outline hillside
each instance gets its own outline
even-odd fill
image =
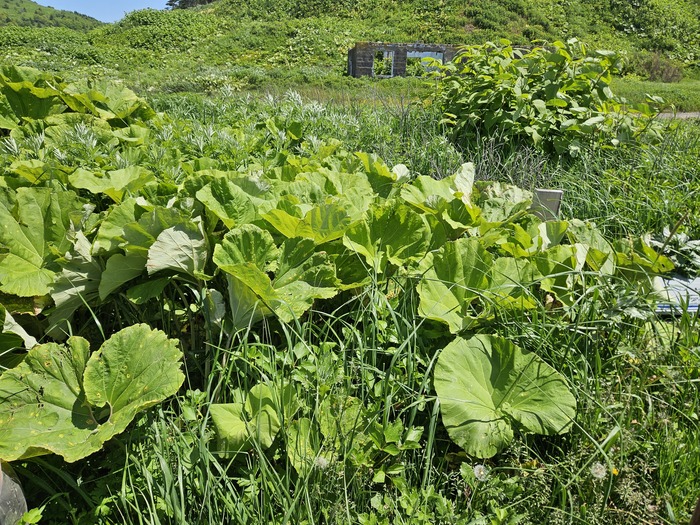
[[[664,71],[695,73],[700,55],[700,5],[692,0],[637,0],[635,10],[620,0],[595,0],[585,3],[550,0],[492,0],[476,1],[440,0],[429,4],[418,0],[251,0],[247,2],[220,0],[195,8],[160,11],[151,9],[133,12],[115,24],[105,24],[87,33],[70,31],[64,27],[36,29],[0,28],[0,48],[6,51],[5,61],[73,75],[122,78],[139,91],[211,91],[227,85],[235,90],[271,86],[345,85],[346,52],[357,41],[434,42],[469,44],[504,38],[523,45],[533,41],[578,38],[590,46],[626,52],[629,58],[627,72],[642,80],[663,80]],[[27,0],[0,0],[0,5],[17,5],[39,6]]]
[[[91,17],[74,12],[60,10],[49,7],[42,6],[30,0],[0,0],[0,26],[13,25],[24,27],[59,27],[82,31],[89,30],[99,26],[101,22]]]

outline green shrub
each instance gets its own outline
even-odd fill
[[[683,80],[683,64],[679,61],[670,59],[657,52],[653,53],[642,51],[632,54],[628,60],[623,73],[629,73],[637,76],[642,79],[654,82],[675,83]]]
[[[108,27],[101,32],[96,30],[93,34],[93,44],[119,45],[127,48],[147,50],[161,52],[170,52],[185,51],[192,47],[195,43],[220,30],[221,23],[217,18],[203,13],[187,10],[161,11],[153,9],[145,9],[130,13],[118,23]]]
[[[583,44],[574,39],[565,43],[557,41],[550,45],[531,49],[515,48],[507,40],[464,48],[452,63],[441,67],[438,73],[440,77],[436,98],[444,114],[444,122],[451,128],[453,141],[464,148],[479,138],[497,134],[507,141],[517,144],[531,144],[547,153],[574,156],[584,147],[590,145],[612,146],[643,140],[659,140],[661,127],[652,120],[657,112],[654,106],[646,104],[631,112],[626,109],[624,102],[612,93],[610,85],[613,75],[619,71],[620,57],[611,51],[588,52]],[[651,103],[662,103],[662,99],[654,98]]]

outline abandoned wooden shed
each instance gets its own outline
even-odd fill
[[[445,63],[451,60],[457,54],[457,46],[442,44],[408,43],[359,42],[348,51],[348,75],[355,77],[368,76],[381,77],[407,76],[407,66],[413,60],[419,61],[424,58],[430,57]]]

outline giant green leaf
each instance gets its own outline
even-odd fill
[[[134,92],[127,88],[114,82],[102,81],[95,84],[88,90],[84,84],[78,83],[66,85],[61,92],[61,98],[75,111],[84,112],[88,111],[106,120],[114,127],[126,127],[130,122],[150,120],[156,114],[145,101],[137,96]]]
[[[254,292],[253,290],[244,283],[230,275],[226,275],[228,304],[231,317],[231,326],[234,331],[247,329],[265,317],[272,313],[269,309]]]
[[[188,222],[189,218],[182,212],[174,208],[168,208],[160,206],[156,206],[149,211],[140,216],[138,221],[125,224],[123,227],[123,236],[124,240],[121,244],[127,254],[139,254],[147,258],[149,249],[156,240],[162,231],[180,224]]]
[[[15,129],[18,125],[18,120],[5,95],[0,92],[0,129],[10,130]]]
[[[581,271],[585,262],[586,252],[580,245],[559,245],[550,248],[535,257],[534,261],[542,277],[539,285],[542,289],[555,295],[560,302],[568,306],[572,306],[576,300],[575,292],[577,284],[581,282]]]
[[[436,180],[435,178],[421,175],[416,178],[411,184],[404,185],[401,189],[400,195],[406,202],[427,213],[436,213],[448,203],[455,199],[454,193],[452,189],[453,177]]]
[[[202,276],[207,259],[207,244],[204,235],[193,221],[165,229],[160,233],[155,241],[149,248],[146,268],[150,276],[161,270],[171,270],[188,274],[194,277]]]
[[[100,298],[103,299],[118,287],[141,274],[150,260],[152,273],[160,269],[164,269],[201,268],[203,254],[194,253],[198,246],[203,246],[203,239],[196,226],[187,220],[181,212],[176,209],[157,206],[140,217],[138,221],[123,224],[124,220],[129,217],[132,209],[128,206],[114,218],[114,222],[109,222],[106,232],[121,232],[123,237],[120,244],[125,250],[125,254],[114,254],[108,260],[99,287]],[[182,240],[187,239],[186,246],[173,248],[178,238]],[[111,246],[99,231],[97,235],[106,240],[100,246]],[[175,249],[174,253],[166,253],[171,249]],[[151,248],[155,245],[156,249],[151,253]]]
[[[299,237],[285,240],[279,250],[275,245],[269,232],[251,224],[229,231],[220,244],[215,247],[213,261],[222,270],[238,281],[254,294],[267,309],[272,311],[284,321],[288,322],[301,315],[309,309],[315,299],[333,297],[337,292],[337,281],[334,268],[325,252],[316,252],[314,240]],[[249,312],[256,308],[246,291],[247,299],[242,302],[244,311]]]
[[[314,242],[310,239],[294,238],[283,241],[278,270],[272,283],[275,293],[275,298],[263,298],[281,319],[289,321],[307,311],[312,306],[314,299],[325,299],[333,297],[337,294],[337,280],[334,267],[324,252],[315,252]]]
[[[529,209],[532,203],[532,192],[524,190],[513,185],[490,181],[479,181],[473,184],[476,190],[473,200],[482,210],[482,217],[484,221],[491,223],[499,223],[507,220],[519,212],[523,212]]]
[[[389,169],[384,162],[374,155],[362,152],[358,152],[354,154],[362,164],[368,180],[376,193],[383,198],[387,198],[394,187],[396,187],[394,183],[397,179],[397,175]]]
[[[569,221],[569,227],[566,232],[571,243],[580,247],[586,251],[586,264],[595,271],[608,275],[612,275],[615,271],[616,254],[611,244],[595,226],[593,223],[586,222],[576,219]]]
[[[424,257],[430,245],[431,237],[431,229],[426,219],[409,206],[391,201],[386,204],[369,211],[365,219],[357,223],[348,229],[343,239],[344,245],[364,257],[369,267],[380,273],[384,271],[387,262],[400,266]]]
[[[128,224],[132,223],[136,221],[136,199],[131,198],[123,200],[120,204],[111,207],[101,222],[98,230],[93,242],[93,254],[98,255],[107,252],[111,252],[117,249],[120,243],[124,242],[124,227]]]
[[[454,174],[454,183],[455,195],[461,199],[466,204],[470,206],[475,177],[475,167],[472,162],[462,164],[459,170]]]
[[[125,283],[141,275],[144,271],[147,259],[140,254],[115,254],[110,257],[103,272],[99,283],[98,290],[100,299],[103,300],[110,294]]]
[[[472,326],[473,318],[479,313],[474,311],[473,305],[489,286],[489,279],[492,257],[476,238],[464,238],[446,244],[425,262],[430,265],[417,287],[420,299],[419,314],[424,317],[446,323],[453,334]]]
[[[217,245],[214,250],[213,261],[221,268],[249,264],[263,272],[274,271],[277,266],[277,260],[279,256],[279,251],[270,233],[254,225],[244,225],[228,232],[224,237],[221,244]]]
[[[72,191],[57,192],[50,188],[39,188],[33,187],[17,189],[17,198],[16,213],[0,202],[0,248],[4,248],[7,253],[0,254],[0,291],[24,297],[46,295],[55,276],[55,270],[47,266],[56,258],[51,250],[61,253],[69,249],[72,244],[65,232],[71,227],[71,219],[76,212],[82,213],[82,203]]]
[[[14,66],[6,66],[0,72],[0,91],[5,97],[15,116],[23,120],[28,119],[39,120],[53,114],[62,113],[67,107],[58,95],[60,91],[53,85],[58,81],[53,77],[30,68],[22,68]]]
[[[136,166],[131,166],[127,168],[99,173],[95,173],[79,168],[74,171],[69,177],[69,182],[74,188],[85,189],[94,194],[104,194],[108,196],[117,203],[121,203],[126,193],[133,193],[154,179],[153,174],[144,168]]]
[[[61,330],[65,330],[65,323],[70,321],[75,311],[82,306],[94,304],[97,297],[102,271],[100,264],[92,258],[90,242],[82,232],[77,232],[73,250],[65,255],[59,262],[62,268],[51,288],[50,294],[55,306],[47,313],[53,338],[60,338]]]
[[[301,217],[293,215],[283,209],[274,209],[263,215],[263,218],[287,238],[302,237],[311,239],[320,244],[342,237],[345,232],[352,222],[352,218],[344,205],[335,202],[314,206]]]
[[[29,159],[27,160],[14,160],[8,169],[8,171],[17,175],[25,179],[32,185],[38,185],[47,181],[59,181],[66,184],[68,180],[68,174],[72,169],[59,163],[52,159],[46,161],[35,159]]]
[[[27,333],[25,329],[20,325],[4,307],[1,303],[0,305],[0,358],[2,358],[4,353],[13,349],[23,347],[29,349],[37,344],[36,339]]]
[[[226,227],[230,229],[236,226],[253,222],[257,216],[256,208],[250,198],[240,187],[230,180],[224,177],[219,177],[196,192],[197,199],[203,203],[207,209],[223,222]]]
[[[525,309],[535,308],[539,305],[533,294],[534,283],[539,276],[539,272],[534,264],[528,260],[509,257],[502,257],[494,260],[491,269],[488,289],[485,294],[486,299],[496,308]]]
[[[452,440],[472,455],[483,458],[492,457],[513,439],[512,425],[516,423],[532,433],[551,435],[568,431],[576,415],[576,401],[569,389],[565,378],[535,354],[524,351],[504,338],[488,335],[478,335],[466,340],[458,337],[441,352],[435,369],[434,384],[440,403],[443,422]]]
[[[307,476],[315,468],[323,468],[333,460],[333,453],[321,446],[319,434],[315,429],[311,420],[307,418],[302,418],[295,421],[287,428],[286,439],[286,445],[287,457],[294,468],[300,476]]]
[[[78,337],[71,337],[65,346],[52,343],[35,346],[28,354],[24,362],[0,375],[0,459],[10,461],[51,453],[60,454],[67,462],[74,462],[101,449],[105,442],[125,430],[137,413],[161,401],[176,392],[185,379],[180,369],[181,352],[177,348],[177,342],[169,339],[164,333],[141,324],[129,327],[115,334],[103,344],[99,350],[91,355],[87,341]]]

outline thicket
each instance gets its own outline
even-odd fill
[[[565,43],[559,41],[530,49],[518,49],[507,41],[467,47],[449,64],[440,67],[438,89],[435,99],[444,114],[444,122],[449,128],[456,144],[466,149],[494,136],[517,147],[531,146],[557,156],[577,156],[583,149],[593,147],[614,147],[631,143],[660,141],[665,127],[654,119],[664,101],[657,97],[635,108],[630,108],[612,92],[610,85],[614,74],[619,73],[620,56],[608,51],[587,51],[586,47],[574,38]]]

